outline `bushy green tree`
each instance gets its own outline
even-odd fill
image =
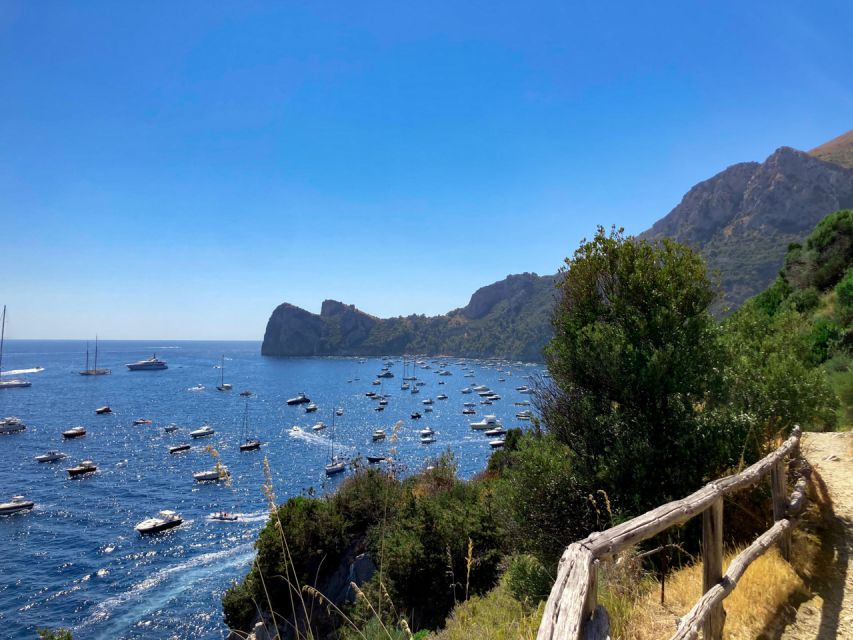
[[[703,463],[713,442],[696,416],[719,381],[722,351],[719,347],[719,329],[708,309],[716,295],[701,258],[689,248],[669,240],[651,243],[624,236],[621,231],[599,229],[593,240],[583,242],[561,272],[560,295],[553,317],[554,338],[547,348],[547,361],[554,385],[540,400],[545,426],[571,451],[575,474],[583,487],[604,490],[617,508],[636,514],[698,486],[709,470]]]

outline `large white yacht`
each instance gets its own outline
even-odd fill
[[[169,367],[165,361],[156,358],[156,353],[151,358],[127,364],[128,369],[132,371],[159,370],[167,369]]]
[[[475,422],[470,422],[470,427],[475,430],[482,430],[498,428],[502,426],[500,422],[497,419],[495,415],[486,415],[481,421]]]

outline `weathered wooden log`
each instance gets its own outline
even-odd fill
[[[581,543],[573,543],[564,552],[559,564],[557,578],[550,594],[537,635],[537,640],[580,640],[584,624],[589,620],[595,608],[595,559],[590,550]],[[590,607],[588,600],[593,601]]]
[[[787,475],[787,469],[784,460],[781,460],[775,464],[771,470],[770,479],[774,521],[777,522],[785,517],[785,513],[788,505],[788,501],[786,485]],[[786,561],[790,561],[790,548],[791,542],[790,531],[781,536],[779,543],[780,554]]]
[[[702,548],[703,568],[703,593],[708,591],[719,582],[722,576],[723,550],[723,498],[718,498],[703,514],[703,544]],[[709,613],[703,625],[703,637],[707,640],[722,640],[722,634],[725,618],[725,612],[721,602],[710,608]]]

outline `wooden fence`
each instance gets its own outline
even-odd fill
[[[805,505],[808,474],[803,474],[797,481],[790,497],[786,493],[786,457],[799,457],[800,428],[795,427],[790,437],[775,451],[740,473],[714,481],[684,499],[671,502],[603,532],[597,532],[569,546],[560,560],[557,578],[550,594],[536,640],[602,640],[609,637],[609,621],[607,613],[596,601],[597,562],[613,557],[621,551],[702,514],[703,595],[695,605],[679,622],[672,640],[697,639],[701,629],[704,640],[721,640],[725,616],[722,603],[751,563],[777,542],[783,556],[789,560],[791,531]],[[769,474],[772,488],[774,524],[731,562],[724,576],[722,572],[723,548],[723,497],[752,486]]]

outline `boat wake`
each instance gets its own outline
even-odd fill
[[[23,369],[4,371],[0,375],[4,376],[19,375],[24,374],[39,373],[45,370],[43,367],[32,367],[34,368]]]
[[[297,426],[296,426],[287,431],[290,437],[304,441],[310,444],[326,447],[332,446],[334,452],[353,452],[355,448],[336,443],[331,443],[327,437],[321,436]]]
[[[93,607],[92,612],[74,631],[79,631],[98,624],[98,636],[109,637],[116,636],[132,622],[163,606],[180,594],[195,587],[215,573],[226,571],[232,572],[235,568],[248,564],[254,555],[253,543],[246,543],[222,551],[210,552],[156,571],[145,579],[133,585],[125,592],[100,602]]]

